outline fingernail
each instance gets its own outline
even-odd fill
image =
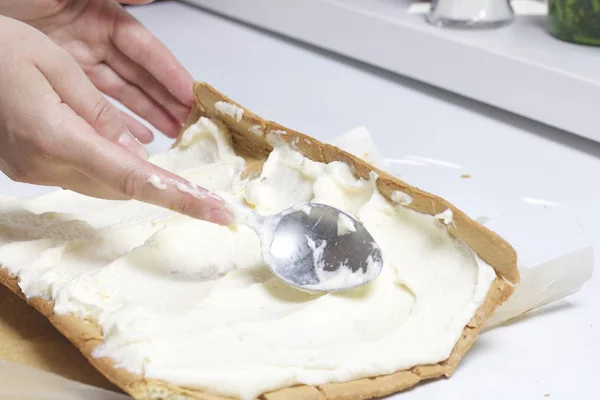
[[[220,225],[227,226],[231,225],[233,222],[233,218],[231,214],[224,210],[219,209],[215,209],[207,212],[205,219],[206,220]]]
[[[128,132],[122,133],[117,142],[118,145],[131,152],[144,160],[148,160],[149,156],[148,152],[143,145]]]

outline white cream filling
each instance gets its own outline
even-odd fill
[[[339,214],[337,222],[337,234],[338,236],[342,236],[348,234],[352,232],[356,232],[356,228],[354,225],[354,223],[351,218],[350,218],[344,214]]]
[[[435,215],[434,217],[442,222],[446,225],[450,225],[453,224],[453,213],[451,209],[446,209],[446,210],[440,213]]]
[[[215,102],[215,108],[219,113],[223,114],[228,115],[234,119],[239,122],[242,118],[244,113],[243,109],[233,104],[227,102],[221,101]]]
[[[261,126],[259,125],[252,125],[248,130],[252,133],[258,136],[264,136],[264,132]]]
[[[167,185],[167,184],[162,181],[160,177],[155,174],[151,174],[147,182],[157,189],[162,190],[166,190],[168,186]]]
[[[413,201],[413,200],[412,196],[408,195],[408,194],[398,190],[396,190],[392,192],[391,200],[401,205],[405,206],[410,205]]]
[[[239,179],[245,162],[235,155],[228,133],[204,117],[185,132],[179,146],[150,160],[183,176],[198,185],[252,205],[259,214],[273,214],[295,204],[312,201],[336,206],[357,218],[370,231],[383,251],[384,263],[382,274],[368,285],[342,293],[312,294],[293,289],[274,277],[262,262],[259,241],[254,231],[243,225],[231,229],[181,216],[173,212],[134,201],[123,202],[94,199],[62,190],[31,200],[0,199],[0,264],[20,279],[20,286],[27,297],[38,296],[55,301],[55,312],[98,321],[104,332],[104,342],[93,355],[111,357],[118,365],[132,372],[223,395],[251,399],[266,391],[301,383],[314,385],[386,374],[420,364],[433,364],[446,359],[485,297],[496,272],[464,245],[451,237],[435,217],[420,214],[385,199],[374,187],[374,180],[356,180],[347,164],[336,162],[328,164],[313,162],[275,138],[270,138],[275,146],[259,178],[249,182]]]

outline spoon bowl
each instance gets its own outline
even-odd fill
[[[381,251],[374,239],[363,225],[347,213],[328,205],[313,203],[304,203],[288,208],[280,213],[268,216],[259,215],[247,207],[238,204],[233,208],[237,221],[255,230],[261,242],[261,250],[265,263],[272,272],[286,283],[299,289],[312,292],[327,292],[345,290],[360,286],[373,280],[380,274],[382,267],[382,258]]]

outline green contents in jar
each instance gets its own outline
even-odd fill
[[[600,0],[548,0],[549,8],[548,14],[549,24],[549,30],[551,34],[560,39],[571,42],[589,45],[595,45],[600,46]]]

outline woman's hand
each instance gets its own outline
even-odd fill
[[[230,224],[231,218],[223,202],[179,177],[144,161],[147,152],[130,134],[130,129],[118,109],[112,106],[88,79],[72,56],[39,31],[16,20],[0,16],[0,128],[0,169],[15,181],[44,185],[59,186],[92,196],[119,199],[135,199],[175,210],[194,217],[222,224]],[[164,191],[147,182],[154,175],[167,185]],[[187,96],[182,80],[172,86],[182,98]],[[106,3],[102,0],[98,0],[93,3]],[[165,66],[154,65],[159,70]]]
[[[0,3],[0,14],[21,20],[45,33],[73,57],[96,87],[101,91],[119,101],[169,137],[176,137],[189,112],[193,99],[193,80],[189,74],[164,45],[128,13],[116,0],[20,0]],[[134,136],[144,143],[152,141],[152,132],[127,114],[121,115]],[[131,4],[148,3],[148,0],[131,0],[119,2]]]

